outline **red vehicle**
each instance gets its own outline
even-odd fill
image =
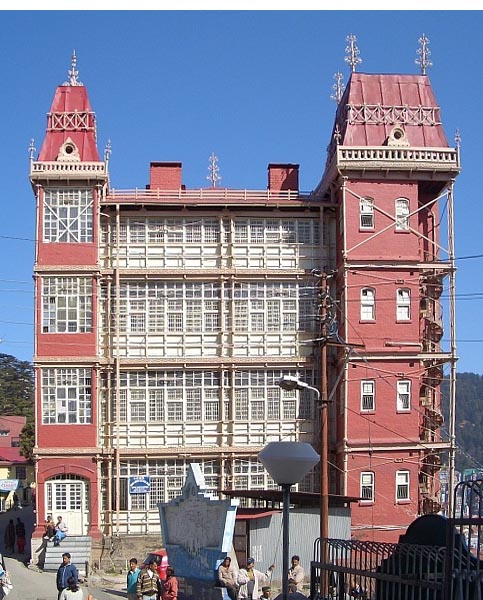
[[[168,558],[166,550],[164,548],[154,551],[147,556],[142,565],[141,568],[148,567],[152,560],[156,561],[158,573],[161,580],[166,580],[166,570],[169,565]]]

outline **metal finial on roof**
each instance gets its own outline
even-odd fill
[[[360,52],[356,44],[357,39],[355,35],[351,34],[346,37],[346,41],[350,44],[346,47],[345,51],[348,56],[344,57],[345,62],[349,64],[352,72],[356,72],[356,66],[362,62],[362,60],[359,56]]]
[[[455,133],[455,137],[454,137],[456,148],[460,149],[461,145],[461,135],[459,129],[456,129]]]
[[[331,88],[335,91],[331,94],[330,98],[339,104],[346,86],[342,82],[343,77],[342,73],[338,71],[333,77],[336,81]]]
[[[105,147],[104,154],[104,161],[107,162],[109,161],[112,151],[111,145],[111,141],[109,138],[108,140]]]
[[[206,178],[211,183],[211,187],[215,188],[221,180],[221,176],[219,174],[218,159],[216,155],[212,153],[209,158],[209,166],[208,168],[209,174]]]
[[[33,160],[35,155],[36,149],[34,143],[34,139],[32,138],[30,142],[28,150],[29,154],[29,159],[32,160]]]
[[[77,78],[79,73],[76,68],[77,60],[76,54],[74,49],[72,56],[71,64],[71,68],[68,72],[69,78],[63,85],[74,86],[82,86],[83,84]]]
[[[339,145],[341,140],[342,135],[341,134],[339,125],[337,124],[334,132],[333,137],[336,143],[336,145]]]
[[[422,37],[418,40],[420,44],[420,48],[417,49],[417,53],[419,57],[415,59],[415,64],[419,65],[421,69],[421,74],[426,76],[426,69],[432,66],[433,64],[429,58],[431,54],[431,52],[428,47],[430,41],[423,32]]]

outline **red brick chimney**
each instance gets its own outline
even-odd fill
[[[299,164],[268,164],[268,189],[272,191],[289,190],[299,191]]]
[[[182,188],[182,162],[150,162],[150,182],[147,188],[150,189],[175,190]]]

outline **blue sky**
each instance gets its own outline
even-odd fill
[[[483,257],[464,258],[483,254],[483,205],[479,182],[481,163],[479,156],[483,134],[479,104],[483,89],[479,65],[483,11],[309,11],[215,11],[91,11],[23,10],[1,12],[0,65],[2,120],[2,218],[0,224],[0,352],[31,361],[33,353],[33,282],[35,203],[28,177],[28,146],[32,137],[38,152],[45,132],[46,118],[55,88],[67,78],[72,51],[77,50],[79,78],[86,86],[97,118],[99,152],[111,139],[111,187],[122,188],[145,187],[151,160],[183,161],[183,180],[187,187],[206,187],[210,153],[218,155],[222,187],[266,189],[267,166],[271,161],[300,163],[300,188],[305,191],[315,188],[322,174],[336,105],[330,98],[334,72],[341,70],[347,83],[350,72],[344,60],[347,34],[355,33],[362,61],[357,71],[372,73],[419,73],[416,63],[418,40],[424,32],[430,41],[432,68],[428,71],[441,111],[446,135],[452,145],[456,129],[461,130],[463,171],[456,181],[455,206],[457,273],[457,323],[458,371],[483,372]]]

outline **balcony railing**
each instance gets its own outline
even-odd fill
[[[450,170],[459,171],[459,159],[457,150],[453,148],[426,148],[404,147],[359,147],[337,146],[337,166],[342,169],[347,168],[354,168],[377,169],[390,167],[402,170],[439,170],[446,171]]]
[[[296,190],[282,190],[278,191],[266,190],[241,190],[222,188],[179,189],[175,190],[153,189],[145,189],[119,190],[111,188],[104,203],[160,202],[168,202],[173,201],[193,204],[200,203],[225,204],[245,202],[250,205],[259,204],[288,204],[299,203],[305,205],[309,202],[317,203],[317,199],[311,192],[300,192]]]
[[[37,162],[31,162],[30,173],[30,178],[38,178],[42,176],[61,179],[66,177],[83,179],[87,177],[91,178],[96,177],[107,178],[107,170],[105,162],[83,162],[85,161],[73,162],[39,161]]]

